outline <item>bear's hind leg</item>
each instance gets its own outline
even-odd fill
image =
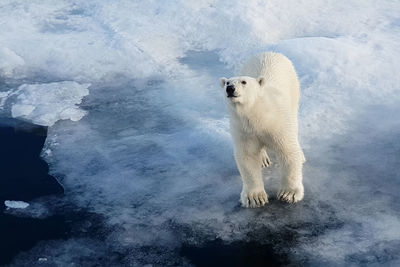
[[[271,163],[271,161],[269,157],[265,148],[262,148],[261,151],[261,155],[262,167],[264,168],[268,167]]]

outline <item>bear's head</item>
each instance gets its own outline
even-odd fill
[[[264,78],[262,77],[257,79],[247,76],[240,76],[238,77],[233,77],[228,79],[224,77],[220,79],[221,83],[221,87],[225,89],[227,99],[229,103],[233,105],[238,104],[243,104],[249,106],[251,106],[259,96],[261,92],[261,88],[264,84]]]

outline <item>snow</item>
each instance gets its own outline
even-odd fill
[[[60,82],[41,84],[24,84],[18,87],[16,94],[18,95],[16,100],[12,105],[11,111],[12,117],[16,118],[21,117],[29,120],[38,125],[49,126],[53,125],[56,121],[61,120],[69,119],[73,121],[79,121],[87,113],[76,105],[81,103],[83,97],[89,94],[88,88],[91,84],[81,84],[71,81],[64,81]]]
[[[2,76],[9,77],[16,75],[14,71],[15,69],[24,65],[24,60],[13,51],[10,49],[6,47],[2,47],[0,50],[0,67]]]
[[[24,209],[28,207],[29,205],[29,203],[22,201],[6,200],[5,199],[4,203],[7,208],[14,209]]]
[[[106,245],[123,254],[130,251],[124,259],[126,265],[169,264],[175,260],[182,265],[188,263],[178,252],[183,244],[200,246],[218,237],[228,244],[240,240],[273,244],[278,251],[287,251],[291,260],[316,265],[395,264],[400,261],[400,209],[397,199],[400,178],[395,168],[399,165],[399,77],[400,41],[399,4],[392,1],[267,1],[154,1],[146,2],[122,0],[118,1],[8,1],[0,4],[0,92],[2,113],[50,126],[43,155],[50,166],[50,172],[59,177],[65,189],[66,200],[105,217]],[[267,193],[272,197],[265,209],[245,210],[238,207],[240,180],[233,157],[227,114],[218,78],[233,76],[242,62],[250,56],[268,50],[282,52],[292,60],[298,72],[302,87],[300,114],[300,137],[307,159],[304,171],[306,194],[304,201],[289,207],[273,199],[277,189],[277,175],[275,167],[265,171]],[[47,257],[52,264],[78,262],[96,251],[109,251],[96,240],[88,238],[43,242],[19,260],[22,265],[25,258],[36,259],[35,255],[55,255],[66,248],[74,252],[74,258]],[[291,241],[279,241],[284,235],[292,237]]]

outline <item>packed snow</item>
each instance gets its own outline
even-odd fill
[[[360,264],[400,264],[400,207],[397,201],[400,178],[396,170],[400,162],[400,122],[397,118],[400,110],[399,77],[400,4],[395,1],[280,1],[229,1],[225,0],[183,1],[40,1],[4,0],[0,5],[0,89],[2,115],[20,117],[38,124],[50,126],[43,156],[50,165],[50,173],[59,178],[65,189],[65,201],[105,217],[102,240],[88,237],[39,242],[31,251],[17,256],[16,264],[26,264],[44,254],[49,264],[96,264],[93,253],[106,253],[111,250],[122,255],[114,264],[141,265],[185,265],[191,262],[178,252],[183,245],[201,247],[218,238],[227,244],[238,241],[252,241],[272,245],[295,263],[343,265]],[[265,208],[250,210],[239,207],[240,178],[234,160],[224,93],[219,86],[219,77],[234,75],[241,63],[250,56],[269,50],[283,53],[292,60],[298,73],[302,88],[300,111],[300,139],[307,158],[304,170],[305,200],[295,205],[286,205],[272,198]],[[272,197],[277,192],[277,169],[273,166],[264,172],[267,193]]]
[[[57,120],[69,119],[73,121],[78,121],[87,113],[76,105],[81,103],[83,97],[89,94],[88,88],[91,84],[79,84],[75,82],[68,81],[59,82],[42,84],[22,84],[17,90],[16,94],[18,95],[16,100],[12,105],[11,112],[13,118],[22,118],[27,119],[36,124],[44,126],[52,126]]]

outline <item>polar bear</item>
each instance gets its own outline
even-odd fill
[[[221,86],[225,89],[230,117],[231,132],[235,145],[235,158],[243,183],[240,200],[243,207],[259,207],[268,203],[268,197],[265,191],[262,176],[262,168],[271,164],[266,150],[274,151],[282,169],[281,186],[277,196],[281,200],[291,203],[297,202],[303,199],[304,191],[302,180],[302,169],[305,158],[298,139],[298,111],[300,96],[300,86],[296,72],[290,60],[280,53],[267,52],[250,59],[241,70],[240,76],[229,78],[221,78]]]

